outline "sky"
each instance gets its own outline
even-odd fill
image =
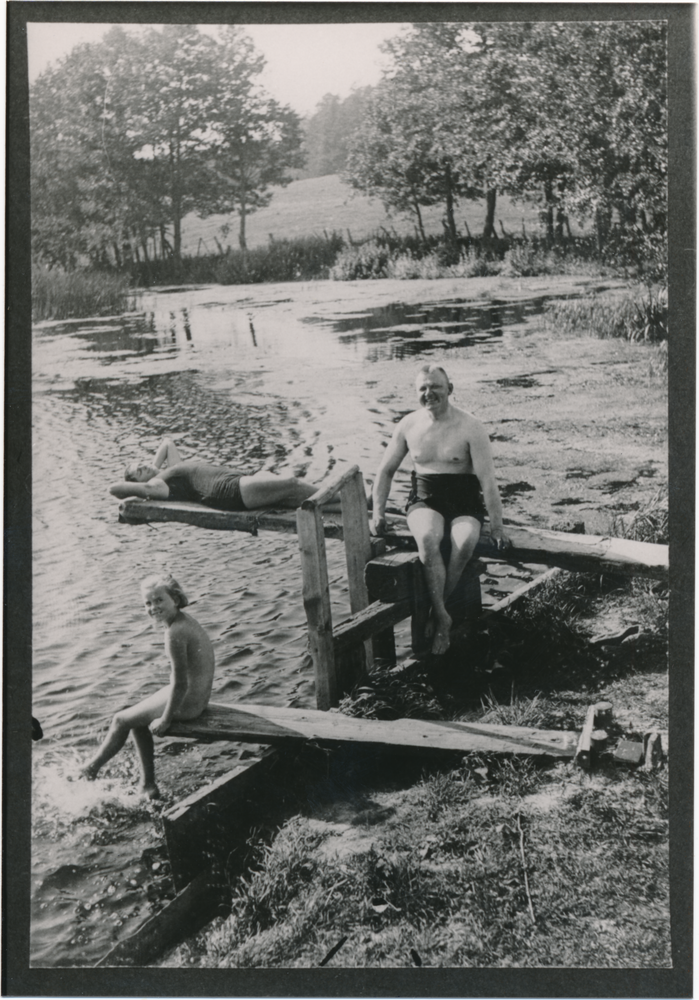
[[[270,95],[303,115],[313,112],[317,104],[327,92],[345,98],[353,88],[377,83],[386,60],[378,47],[380,42],[399,33],[402,26],[397,23],[322,23],[318,24],[301,24],[247,25],[246,29],[258,49],[268,61],[259,81]],[[33,80],[48,66],[80,43],[99,41],[112,25],[101,23],[29,23],[27,23],[29,79]],[[212,26],[201,26],[201,30],[210,31]],[[126,30],[137,27],[124,24]]]

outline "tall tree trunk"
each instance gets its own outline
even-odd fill
[[[419,203],[415,194],[413,192],[413,206],[416,216],[418,224],[420,236],[423,243],[426,243],[426,235],[424,229]]]
[[[239,226],[238,240],[240,249],[242,251],[245,261],[247,252],[246,231],[247,199],[247,194],[244,171],[243,173],[239,198],[240,203],[239,216],[240,221]]]
[[[165,233],[165,225],[161,223],[159,227],[160,235],[161,259],[164,260],[166,259],[166,250],[168,254],[171,249]]]
[[[171,151],[172,175],[172,202],[173,224],[173,248],[176,271],[179,272],[181,263],[181,220],[182,204],[180,168],[180,156],[179,141],[174,150]]]
[[[452,243],[456,243],[457,237],[457,233],[454,212],[454,195],[453,182],[450,164],[447,163],[445,169],[446,203],[446,216],[448,237]]]
[[[486,191],[486,216],[483,233],[484,238],[492,237],[496,236],[494,224],[494,220],[496,204],[497,189],[493,187]]]
[[[546,203],[546,221],[547,239],[549,243],[554,243],[554,210],[553,187],[551,179],[545,181],[544,187]]]

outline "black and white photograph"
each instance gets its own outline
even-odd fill
[[[8,106],[8,325],[6,359],[6,863],[20,914],[8,963],[5,995],[186,996],[690,996],[694,506],[694,85],[691,4],[460,4],[64,3],[10,4]]]

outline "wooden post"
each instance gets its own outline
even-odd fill
[[[365,567],[372,557],[372,552],[367,503],[362,472],[358,468],[352,478],[346,481],[341,490],[343,530],[349,589],[350,609],[353,614],[366,608],[369,604],[368,590],[365,580]],[[365,668],[370,669],[373,665],[373,652],[371,639],[364,642]],[[347,686],[344,677],[339,677],[341,694]]]
[[[333,642],[331,609],[323,524],[319,507],[306,501],[303,507],[297,509],[297,529],[301,556],[303,583],[303,600],[307,618],[310,650],[314,666],[317,708],[326,710],[338,703],[338,689]]]

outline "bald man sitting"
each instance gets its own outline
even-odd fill
[[[488,433],[478,419],[449,402],[453,387],[443,367],[427,363],[419,370],[416,381],[419,408],[405,416],[397,426],[376,476],[373,491],[373,530],[377,535],[386,531],[385,509],[394,474],[408,453],[413,461],[412,485],[406,510],[408,526],[415,539],[423,566],[432,607],[432,653],[440,655],[447,652],[452,621],[444,603],[454,589],[475,549],[487,508],[491,537],[498,550],[506,550],[511,544],[503,529],[502,509]],[[449,562],[446,566],[439,547],[448,530],[451,542]]]

